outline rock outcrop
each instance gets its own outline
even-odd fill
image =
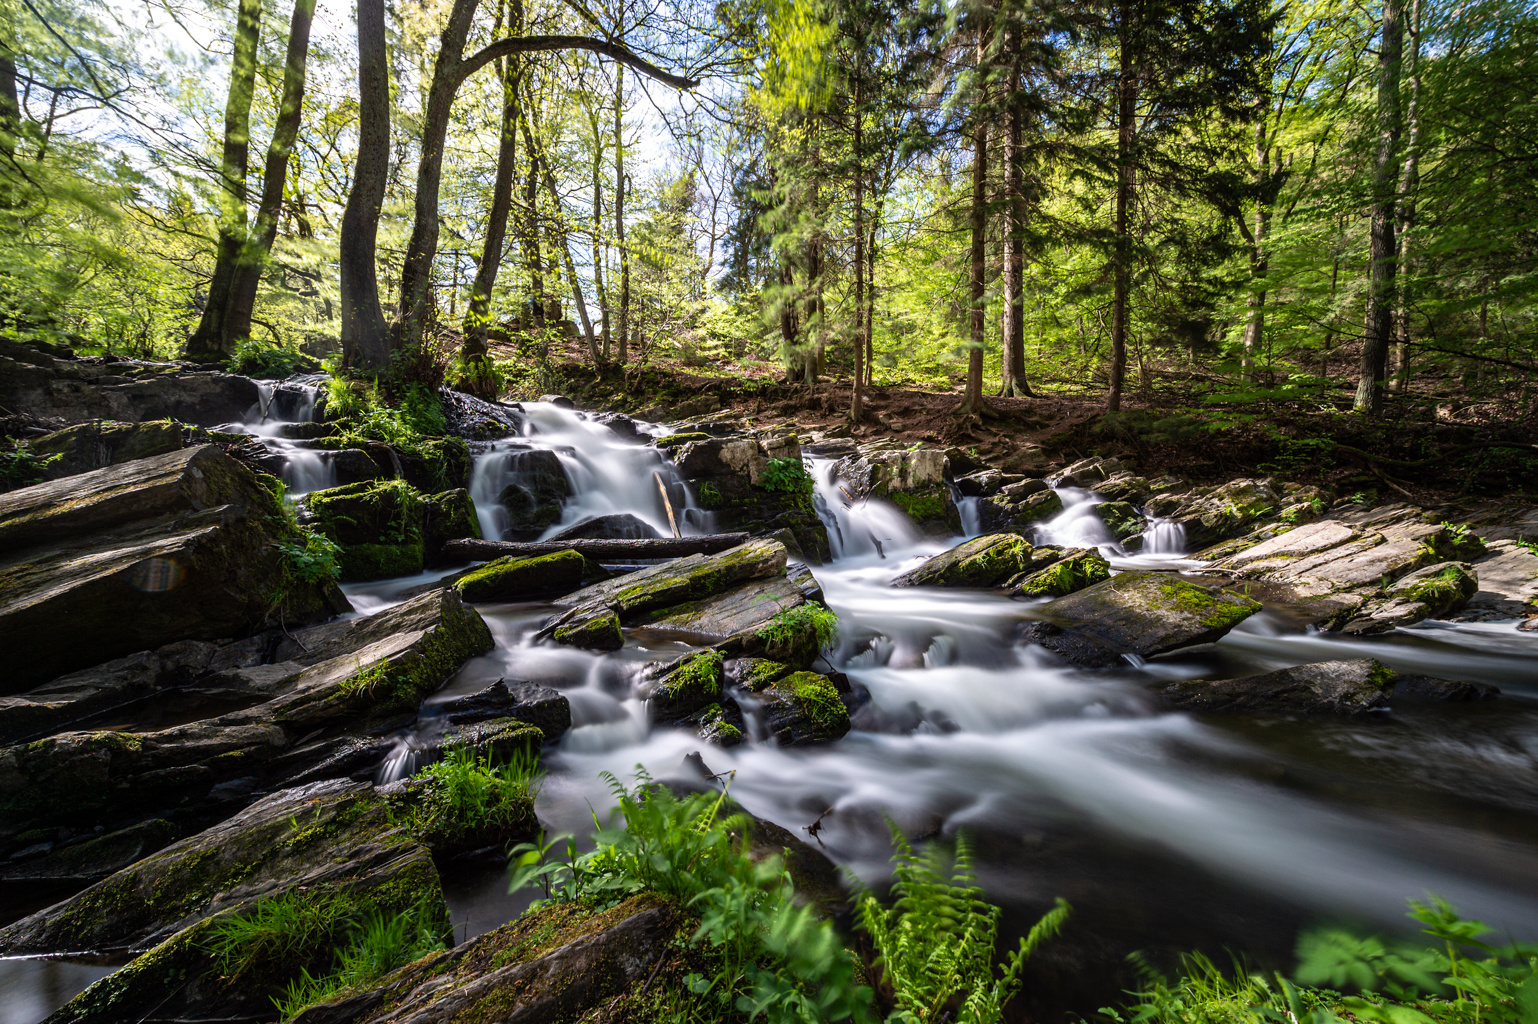
[[[686,441],[679,435],[659,440],[659,447],[671,448],[679,475],[692,486],[699,506],[711,514],[718,531],[746,531],[756,536],[775,537],[799,558],[822,562],[831,556],[826,532],[812,504],[813,482],[804,467],[800,445],[792,432],[719,436],[697,435]]]
[[[312,582],[292,571],[289,545],[302,544],[273,493],[247,469],[212,446],[201,445],[0,494],[0,662],[8,666],[0,691],[13,693],[59,674],[178,640],[211,640],[245,635],[282,622],[292,625],[322,618],[348,607],[338,591],[323,582]]]
[[[1353,715],[1384,709],[1395,688],[1396,674],[1382,663],[1369,659],[1317,662],[1262,674],[1222,680],[1184,680],[1164,685],[1159,693],[1169,702],[1184,709],[1213,712],[1281,713],[1321,713]]]

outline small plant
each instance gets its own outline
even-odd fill
[[[816,486],[801,459],[787,458],[769,459],[761,478],[761,486],[768,490],[788,493],[811,494]]]
[[[319,362],[302,352],[285,346],[259,343],[250,338],[239,343],[225,366],[229,372],[257,378],[272,379],[286,378],[297,373],[316,372],[322,367]]]
[[[522,816],[524,806],[534,799],[542,773],[536,749],[521,750],[505,764],[495,765],[488,756],[462,745],[450,748],[443,759],[423,769],[416,777],[436,780],[433,801],[441,814],[460,821],[478,823],[491,823]]]
[[[838,620],[836,614],[823,605],[812,602],[807,602],[777,615],[756,632],[756,637],[770,646],[781,646],[793,644],[804,632],[809,631],[815,637],[818,651],[826,651],[832,647],[838,637]]]
[[[62,453],[39,457],[24,443],[14,443],[11,447],[0,449],[0,491],[29,486],[43,481],[46,477],[42,470],[63,457]]]
[[[336,949],[333,969],[318,976],[303,968],[299,977],[288,984],[281,997],[273,997],[281,1019],[290,1019],[306,1007],[329,999],[344,991],[369,985],[399,967],[447,947],[426,906],[419,905],[402,914],[386,914],[375,907],[349,928],[349,941]]]
[[[927,1024],[953,1020],[959,1024],[995,1024],[1002,1020],[1003,1009],[1020,985],[1023,963],[1039,945],[1060,930],[1071,909],[1061,898],[995,969],[995,942],[1000,909],[984,901],[972,869],[970,846],[964,834],[957,836],[953,856],[936,843],[917,854],[894,825],[894,903],[886,908],[868,891],[860,896],[857,911],[858,927],[870,934],[885,985],[890,988],[896,1010],[886,1019],[891,1024]]]

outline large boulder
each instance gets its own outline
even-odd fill
[[[366,785],[327,784],[275,794],[225,823],[167,849],[98,884],[71,900],[18,923],[0,934],[11,948],[80,949],[85,937],[92,948],[126,945],[144,953],[86,990],[49,1019],[70,1024],[100,1024],[128,1020],[273,1020],[273,1004],[309,977],[322,977],[336,968],[338,948],[368,916],[404,923],[412,940],[417,929],[448,936],[449,922],[440,882],[428,850],[394,827],[384,806]],[[242,933],[223,930],[237,918],[249,918],[263,941],[226,945],[222,937]]]
[[[849,712],[837,685],[830,677],[807,671],[794,671],[765,682],[760,672],[743,687],[755,695],[762,726],[783,746],[794,746],[824,743],[842,738],[850,729]]]
[[[1173,575],[1149,572],[1126,572],[1047,604],[1041,611],[1051,629],[1040,629],[1028,637],[1080,664],[1111,664],[1127,653],[1145,658],[1187,646],[1216,641],[1243,620],[1261,609],[1260,603],[1223,589],[1205,587]]]
[[[1369,659],[1319,662],[1257,675],[1221,680],[1183,680],[1164,685],[1160,691],[1165,699],[1180,708],[1199,711],[1265,713],[1291,712],[1354,715],[1385,708],[1395,686],[1396,674],[1382,663]]]
[[[651,539],[661,536],[649,523],[629,513],[619,513],[588,518],[565,528],[548,538],[552,540],[595,539]]]
[[[341,579],[349,581],[362,581],[420,573],[425,561],[424,526],[427,509],[421,494],[403,479],[361,482],[312,492],[301,498],[303,520],[341,547]]]
[[[477,602],[505,602],[526,601],[560,596],[577,590],[582,584],[587,562],[581,554],[568,549],[530,558],[502,557],[487,563],[460,577],[455,586],[467,600]]]
[[[999,586],[1033,567],[1032,546],[1020,536],[1008,532],[982,536],[966,541],[928,560],[920,566],[897,577],[892,582],[893,587],[934,586],[983,588]]]
[[[701,435],[673,447],[678,474],[693,488],[700,508],[712,514],[716,528],[723,531],[747,531],[756,536],[776,536],[800,558],[821,562],[831,556],[826,530],[813,505],[814,482],[805,470],[799,442],[793,433],[715,438]],[[659,441],[660,447],[677,439],[677,435]]]
[[[1042,547],[1034,550],[1033,554],[1050,559],[1045,567],[1025,572],[1007,582],[1011,596],[1058,598],[1075,592],[1110,578],[1110,564],[1098,551],[1086,548],[1061,553],[1054,549]]]
[[[334,621],[282,636],[265,663],[212,673],[225,690],[246,694],[248,706],[203,720],[149,731],[113,730],[68,732],[0,749],[0,842],[29,828],[125,823],[148,810],[196,807],[214,798],[218,787],[243,779],[275,786],[372,772],[393,741],[376,733],[381,722],[408,723],[424,697],[438,689],[468,658],[491,650],[494,644],[485,623],[451,590],[437,590],[367,618]]]
[[[34,457],[48,461],[42,472],[47,479],[55,479],[178,450],[183,447],[183,433],[181,425],[169,419],[135,423],[106,420],[92,420],[32,440],[27,447]]]
[[[183,639],[211,640],[248,634],[269,626],[302,624],[347,608],[346,602],[328,581],[294,571],[295,552],[304,547],[275,495],[250,471],[211,445],[176,451],[0,494],[0,663],[7,666],[0,693],[12,693],[66,672]]]
[[[932,449],[905,449],[891,442],[879,442],[860,447],[858,453],[841,459],[834,470],[840,484],[852,498],[880,497],[889,500],[928,532],[943,535],[961,532],[960,516],[949,486],[950,460],[945,452]]]
[[[572,722],[570,704],[566,697],[554,689],[530,683],[499,680],[479,692],[436,705],[433,710],[454,726],[472,725],[494,720],[512,719],[538,727],[546,742],[556,742],[570,727]]]
[[[423,527],[424,562],[430,568],[449,564],[443,553],[443,547],[450,540],[481,537],[478,516],[474,503],[466,489],[459,488],[423,497],[424,520]]]
[[[1064,506],[1056,491],[1043,489],[1010,492],[1010,487],[1005,487],[999,493],[980,502],[979,513],[982,528],[991,531],[1012,531],[1028,533],[1036,526],[1060,514]],[[1025,484],[1035,484],[1041,481],[1024,481]]]

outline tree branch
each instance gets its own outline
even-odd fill
[[[491,43],[459,64],[457,71],[461,81],[489,63],[499,58],[519,53],[574,49],[586,50],[605,56],[638,72],[679,90],[692,90],[700,84],[697,79],[674,75],[655,66],[624,47],[608,41],[583,36],[561,35],[544,35],[507,38]]]

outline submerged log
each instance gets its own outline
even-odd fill
[[[695,554],[714,554],[746,542],[750,536],[744,532],[693,537],[620,539],[574,539],[521,542],[462,539],[449,541],[443,546],[446,558],[491,559],[506,556],[530,557],[572,549],[589,558],[598,559],[636,558],[671,558]]]

